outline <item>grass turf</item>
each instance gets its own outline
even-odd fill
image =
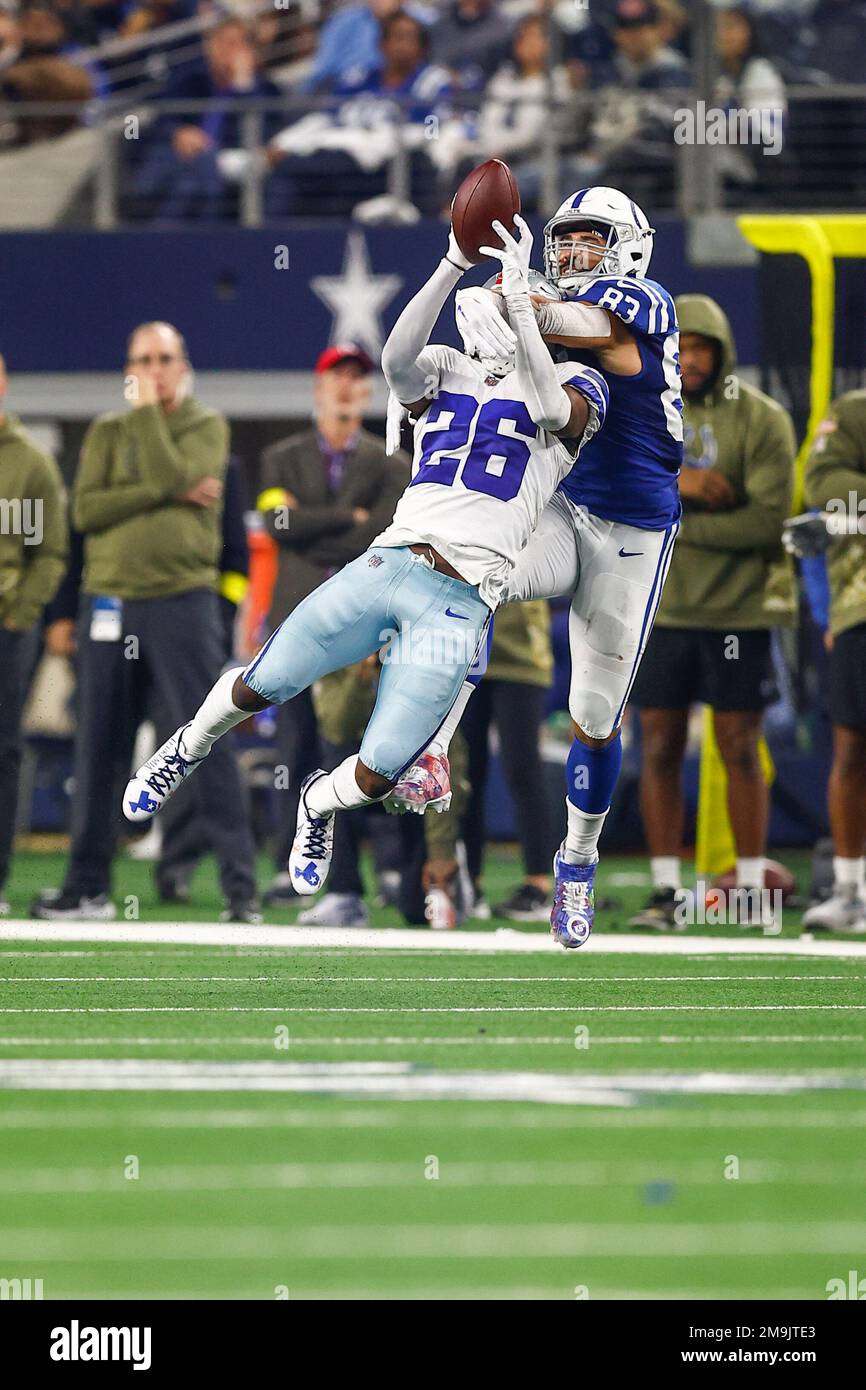
[[[429,953],[350,949],[300,950],[3,943],[0,952],[0,1121],[0,1278],[42,1278],[45,1297],[410,1298],[740,1297],[825,1298],[827,1281],[864,1267],[865,1228],[864,960],[724,955],[686,957],[631,955],[444,955],[431,934]],[[421,1097],[417,1089],[435,1080],[447,1097],[477,1076],[483,1095],[520,1077],[588,1088],[575,1104]],[[157,908],[147,864],[119,864],[117,894],[138,894],[142,918],[213,919],[220,904],[214,881],[203,871],[196,911]],[[245,1079],[216,1079],[216,1090],[174,1091],[162,1073],[133,1082],[116,1064],[186,1063],[185,1085],[211,1085],[211,1065],[245,1063]],[[92,1070],[83,1089],[40,1090],[8,1068],[29,1060],[48,1076],[54,1063],[88,1062]],[[59,859],[21,855],[11,893],[13,910],[61,875]],[[610,861],[607,887],[631,909],[647,893],[645,885],[620,880],[645,866]],[[487,886],[491,898],[514,882],[514,863],[498,856]],[[253,1089],[269,1065],[299,1089],[278,1093]],[[728,1072],[721,1094],[688,1093],[687,1086]]]
[[[119,919],[179,922],[216,921],[224,905],[212,859],[201,862],[192,881],[191,904],[161,903],[156,890],[152,864],[123,855],[115,861],[113,891]],[[648,862],[644,856],[611,856],[602,859],[597,879],[598,910],[595,930],[624,929],[630,916],[645,903],[651,889]],[[28,917],[31,902],[42,889],[61,885],[67,857],[57,851],[17,850],[6,894],[13,917]],[[520,863],[512,849],[498,847],[488,854],[482,884],[487,902],[493,907],[521,881]],[[802,852],[785,853],[784,861],[794,874],[801,894],[808,889],[810,856]],[[297,906],[267,908],[264,914],[267,924],[293,923],[301,910],[315,898],[297,901]],[[372,908],[370,920],[372,926],[402,926],[406,924],[394,908]],[[801,913],[798,909],[784,910],[782,935],[796,936],[800,934]],[[688,929],[692,934],[741,935],[739,927],[696,925]],[[273,862],[260,854],[257,867],[259,888],[265,888],[273,875]],[[494,917],[490,923],[471,920],[473,930],[500,927],[505,920]],[[368,863],[364,869],[372,901],[374,886]],[[543,922],[526,926],[531,931],[545,931]],[[694,879],[688,877],[689,865],[685,866],[686,886],[693,886]]]

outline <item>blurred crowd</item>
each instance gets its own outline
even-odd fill
[[[265,7],[252,0],[228,0],[222,8],[204,0],[0,0],[0,92],[7,102],[0,120],[0,147],[55,136],[82,119],[80,105],[115,99],[141,115],[141,134],[124,147],[125,215],[163,221],[233,218],[251,160],[264,180],[264,210],[272,218],[309,214],[344,215],[361,206],[369,217],[436,213],[446,203],[457,176],[484,157],[500,156],[514,166],[527,207],[537,202],[546,143],[561,187],[625,182],[639,200],[671,206],[677,112],[695,82],[693,11],[678,0],[457,0],[382,0],[335,5],[297,0]],[[866,0],[756,0],[740,5],[713,4],[717,106],[755,111],[786,127],[785,157],[769,161],[750,145],[725,154],[724,181],[752,201],[773,198],[773,180],[787,159],[811,159],[815,121],[837,147],[860,139],[848,108],[809,114],[808,131],[798,132],[796,112],[787,112],[787,87],[806,84],[821,95],[834,83],[862,83]],[[16,101],[79,102],[70,113],[15,120]],[[239,98],[258,100],[256,127],[245,132]],[[194,104],[188,112],[151,110],[158,100]]]

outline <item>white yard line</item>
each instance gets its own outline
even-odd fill
[[[232,963],[242,959],[278,962],[285,954],[285,949],[272,946],[249,948],[227,945],[201,945],[189,950],[170,943],[163,943],[167,960],[194,959],[200,961],[212,957],[221,962]],[[111,945],[111,949],[54,950],[48,947],[38,950],[14,949],[0,952],[0,958],[15,960],[91,959],[106,963],[130,958],[139,962],[147,953],[139,943],[126,946]],[[395,961],[406,961],[406,951],[379,944],[373,947],[361,945],[349,953],[345,947],[299,946],[294,949],[297,956],[318,962],[327,959],[347,963],[369,956],[377,960],[391,958]],[[755,968],[763,964],[760,956],[743,949],[731,956],[720,944],[719,949],[687,953],[691,963],[705,961],[714,963],[744,964],[743,956],[753,955],[747,963]],[[440,961],[444,951],[428,946],[423,949],[415,948],[409,954],[414,961],[425,957]],[[490,954],[516,954],[505,948],[498,948],[493,952],[473,947],[459,952],[464,957],[484,957]],[[583,950],[578,958],[588,965],[597,954],[606,955],[606,948],[602,947],[600,953]],[[843,964],[851,953],[845,948],[842,953],[828,958],[827,964]],[[558,951],[558,961],[574,960],[577,954]],[[641,958],[645,953],[635,950],[618,953]],[[861,962],[861,955],[851,958],[852,967]],[[426,941],[436,940],[438,934],[427,934]],[[823,944],[845,946],[844,942],[834,941]],[[654,979],[652,975],[641,974],[638,979]],[[580,976],[588,980],[598,978],[590,974]],[[680,954],[675,947],[668,954],[674,956]],[[604,938],[593,938],[593,943]],[[390,929],[382,929],[384,935]],[[853,975],[845,978],[860,978]]]
[[[164,1130],[185,1132],[246,1130],[351,1131],[407,1131],[415,1127],[428,1134],[431,1124],[442,1123],[434,1109],[439,1103],[405,1105],[396,1117],[391,1102],[375,1108],[366,1097],[341,1110],[331,1102],[311,1108],[276,1109],[263,1094],[261,1108],[242,1108],[224,1103],[215,1109],[172,1107],[173,1097],[168,1092],[153,1109],[129,1108],[135,1093],[118,1092],[109,1107],[101,1109],[76,1103],[72,1110],[46,1103],[28,1108],[8,1106],[0,1093],[0,1115],[4,1131],[47,1132],[86,1134],[96,1131]],[[579,1113],[567,1108],[533,1106],[515,1114],[477,1107],[448,1113],[447,1128],[469,1133],[513,1131],[514,1126],[567,1132],[577,1138],[584,1130],[723,1130],[728,1137],[740,1131],[825,1130],[830,1132],[866,1130],[866,1109],[833,1108],[821,1110],[805,1109],[801,1099],[796,1109],[784,1110],[764,1107],[731,1109],[728,1099],[721,1110],[712,1110],[711,1101],[694,1110],[666,1105],[655,1107],[650,1101],[632,1108],[581,1108]]]
[[[398,1286],[368,1282],[363,1289],[356,1284],[315,1286],[292,1281],[290,1295],[295,1302],[380,1301],[460,1302],[499,1301],[575,1301],[575,1287],[565,1278],[557,1285],[519,1284],[458,1285],[449,1278],[438,1284],[402,1283]],[[208,1284],[207,1288],[185,1287],[181,1289],[167,1288],[163,1282],[153,1283],[153,1271],[136,1273],[136,1284],[124,1292],[126,1298],[142,1300],[158,1299],[168,1302],[211,1301],[217,1299],[233,1302],[250,1298],[250,1285]],[[609,1286],[593,1281],[591,1294],[596,1300],[627,1301],[719,1301],[731,1299],[731,1287],[688,1289],[668,1288],[661,1285],[643,1289]],[[766,1301],[806,1301],[824,1295],[824,1290],[801,1286],[768,1288],[744,1286],[738,1276],[735,1295],[741,1300]],[[53,1278],[54,1297],[59,1300],[113,1301],[118,1296],[114,1287],[90,1287],[82,1294],[79,1281],[67,1290]],[[262,1285],[262,1297],[272,1297],[271,1286]]]
[[[652,984],[770,982],[858,982],[866,979],[863,975],[798,974],[650,976],[646,975],[606,976],[589,981],[584,977],[574,975],[490,976],[358,976],[348,972],[342,975],[330,976],[319,975],[301,976],[291,974],[273,975],[158,975],[115,976],[107,975],[46,976],[37,975],[0,976],[0,984],[122,984],[131,983],[154,984],[166,983],[299,984],[402,984],[470,984],[494,985],[519,983],[541,985],[587,983],[600,986],[625,983]]]
[[[145,1161],[133,1186],[138,1195],[169,1191],[195,1192],[249,1190],[420,1188],[427,1182],[424,1163],[394,1161],[248,1164],[151,1164]],[[541,1187],[550,1184],[603,1188],[621,1184],[648,1185],[716,1186],[724,1179],[722,1162],[712,1159],[684,1161],[665,1159],[546,1160],[462,1162],[442,1161],[435,1180],[440,1188]],[[104,1195],[130,1191],[133,1185],[118,1165],[76,1168],[66,1166],[0,1169],[0,1191],[4,1194],[49,1194]],[[790,1183],[813,1186],[861,1185],[866,1179],[866,1162],[824,1160],[817,1171],[814,1163],[771,1159],[746,1159],[740,1167],[738,1182],[747,1185]]]
[[[110,1014],[277,1014],[281,1015],[382,1014],[512,1014],[563,1013],[578,1016],[589,1013],[621,1012],[640,1013],[673,1012],[705,1012],[866,1011],[866,1004],[700,1005],[586,1005],[577,1000],[567,1005],[471,1006],[296,1006],[284,1005],[262,1006],[223,1005],[179,1006],[26,1006],[0,1007],[0,1015],[62,1014],[75,1015]]]
[[[866,1224],[847,1221],[822,1222],[789,1220],[782,1222],[606,1223],[529,1223],[378,1225],[308,1225],[288,1231],[272,1224],[246,1227],[215,1223],[212,1227],[170,1225],[142,1227],[13,1228],[0,1231],[0,1244],[7,1264],[26,1262],[28,1269],[43,1261],[70,1263],[119,1262],[129,1266],[144,1260],[173,1261],[322,1261],[418,1259],[512,1259],[563,1258],[571,1262],[590,1256],[644,1259],[704,1257],[742,1259],[748,1257],[825,1255],[849,1258],[866,1245]]]
[[[0,940],[30,942],[84,942],[253,947],[381,949],[431,952],[431,933],[423,929],[336,929],[288,926],[251,926],[217,924],[43,922],[8,920],[0,922]],[[820,941],[771,937],[716,938],[704,936],[638,936],[600,933],[578,957],[594,954],[679,955],[712,954],[866,958],[866,941]],[[503,928],[494,932],[458,931],[436,933],[435,954],[451,951],[475,951],[483,954],[524,953],[563,954],[546,932],[523,932]]]
[[[290,1048],[422,1046],[446,1047],[533,1046],[564,1046],[575,1051],[574,1033],[568,1032],[562,1035],[534,1036],[513,1036],[475,1035],[463,1037],[410,1036],[350,1037],[290,1036]],[[274,1049],[274,1036],[264,1033],[258,1036],[183,1037],[93,1036],[83,1038],[33,1037],[0,1037],[0,1047],[143,1047],[154,1046],[191,1047],[220,1047],[251,1046]],[[866,1045],[866,1036],[859,1034],[714,1035],[696,1036],[666,1035],[647,1035],[593,1036],[590,1046],[623,1046],[737,1044],[803,1045],[853,1043]]]
[[[779,1096],[819,1090],[866,1090],[866,1074],[827,1069],[785,1074],[721,1072],[683,1073],[567,1073],[516,1071],[432,1071],[414,1068],[409,1062],[240,1062],[182,1061],[126,1059],[51,1060],[0,1060],[0,1090],[89,1091],[284,1092],[416,1100],[522,1101],[558,1105],[637,1105],[645,1095],[674,1095]]]

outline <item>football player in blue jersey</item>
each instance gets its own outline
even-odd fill
[[[655,235],[642,209],[616,188],[594,187],[572,194],[547,223],[544,233],[544,272],[560,299],[532,295],[538,324],[545,341],[559,344],[570,359],[597,367],[610,389],[606,428],[589,442],[545,510],[540,523],[511,574],[505,601],[571,594],[570,633],[572,668],[569,705],[574,737],[567,764],[567,836],[556,856],[551,933],[566,948],[582,946],[592,931],[598,839],[613,796],[622,758],[620,730],[625,707],[658,607],[679,524],[680,504],[677,481],[683,445],[677,320],[672,297],[647,275]],[[420,788],[447,780],[447,770],[438,765],[473,687],[466,684],[439,735],[397,789],[395,799],[418,803]],[[481,334],[493,316],[508,314],[504,298],[486,288],[461,291],[457,312]],[[514,252],[504,229],[494,224],[506,245],[503,266]]]

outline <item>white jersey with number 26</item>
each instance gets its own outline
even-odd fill
[[[392,523],[374,540],[374,546],[397,547],[419,542],[429,542],[468,582],[478,586],[481,597],[494,609],[499,602],[513,566],[538,524],[543,509],[567,474],[573,469],[580,449],[603,425],[609,399],[607,383],[596,369],[570,362],[555,366],[560,381],[581,391],[591,409],[581,441],[564,440],[534,423],[522,398],[516,371],[501,378],[488,376],[478,361],[449,346],[430,346],[419,355],[418,362],[428,377],[431,405],[415,422],[412,479],[397,505]]]

